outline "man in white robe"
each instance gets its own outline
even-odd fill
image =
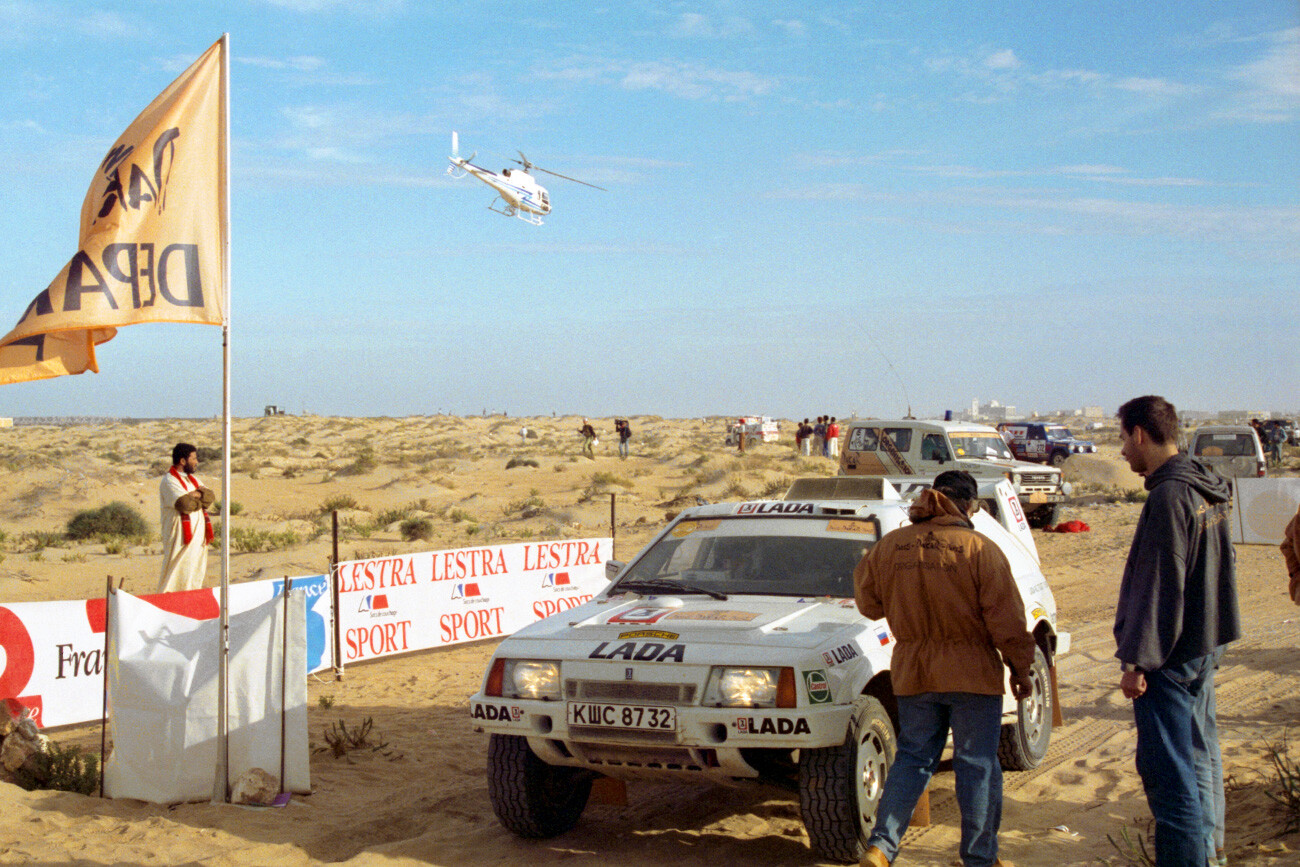
[[[174,447],[172,455],[173,467],[160,479],[160,509],[163,559],[158,593],[195,589],[203,586],[207,565],[207,548],[213,537],[213,529],[206,511],[214,502],[215,494],[202,485],[194,474],[198,467],[197,448],[189,443],[179,443]]]

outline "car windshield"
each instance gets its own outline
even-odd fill
[[[684,591],[787,596],[822,596],[853,598],[852,572],[862,557],[879,536],[879,523],[873,518],[820,518],[721,518],[684,520],[648,549],[619,580],[611,592],[672,593],[672,584],[680,585]]]
[[[952,432],[949,437],[957,457],[974,458],[994,458],[1010,460],[1013,458],[1003,437],[995,432],[975,432]]]
[[[1046,437],[1049,439],[1059,439],[1063,440],[1072,439],[1073,437],[1069,429],[1062,426],[1055,426],[1046,429]]]

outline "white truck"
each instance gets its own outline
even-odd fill
[[[1017,460],[1000,433],[988,425],[949,421],[908,419],[899,420],[851,419],[843,425],[846,432],[840,460],[840,474],[882,476],[898,484],[920,480],[923,484],[945,470],[965,470],[981,481],[1008,479],[1031,526],[1041,528],[1057,524],[1061,505],[1067,498],[1069,490],[1058,467]]]
[[[762,416],[760,417],[742,417],[730,423],[724,441],[725,445],[734,447],[739,445],[742,437],[746,448],[762,442],[775,442],[779,440],[780,430],[779,423],[770,417]]]
[[[866,620],[856,611],[851,575],[862,556],[882,535],[908,522],[908,502],[884,479],[837,477],[799,480],[782,500],[711,504],[685,510],[629,563],[607,562],[612,583],[587,604],[527,626],[501,643],[470,706],[473,726],[490,734],[487,771],[491,803],[502,825],[524,837],[552,837],[577,824],[596,779],[676,779],[732,785],[765,784],[796,792],[811,845],[826,859],[858,862],[896,749],[897,706],[889,677],[894,638],[886,620]],[[1053,665],[1069,647],[1069,633],[1057,630],[1056,607],[1027,526],[1013,522],[1017,499],[1005,479],[989,483],[981,496],[1002,498],[1004,522],[981,510],[974,525],[1002,549],[1010,562],[1038,648],[1031,675],[1034,693],[1024,701],[1005,698],[1000,753],[1005,768],[1028,769],[1040,763],[1048,747],[1057,705]]]

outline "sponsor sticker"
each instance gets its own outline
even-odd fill
[[[679,637],[679,633],[655,630],[638,630],[619,633],[618,639],[651,638],[674,641]]]
[[[765,735],[769,734],[784,735],[810,734],[810,727],[806,718],[768,717],[738,717],[735,722],[735,727],[738,733],[757,735]]]
[[[653,624],[677,609],[671,608],[647,607],[634,607],[610,617],[606,622],[610,624]]]
[[[876,534],[876,528],[873,521],[864,521],[840,519],[832,519],[827,522],[826,530],[833,532],[848,532],[866,535],[874,538]]]
[[[474,703],[471,710],[472,718],[485,720],[505,722],[517,722],[521,720],[524,714],[520,707],[488,704],[484,703]]]
[[[833,698],[830,686],[824,670],[803,671],[806,690],[810,704],[832,703]]]

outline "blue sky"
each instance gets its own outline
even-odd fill
[[[108,3],[0,0],[0,158],[9,169],[0,191],[0,319],[6,331],[74,253],[80,204],[103,153],[146,104],[225,31],[232,49],[232,404],[235,415],[260,414],[263,404],[328,415],[478,413],[869,415],[926,414],[995,399],[1027,411],[1119,403],[1139,393],[1162,393],[1182,408],[1300,409],[1300,5],[1278,2],[721,2],[519,3],[314,0]],[[0,415],[214,416],[221,411],[221,330],[208,326],[135,325],[99,348],[100,373],[3,387]],[[544,176],[555,210],[540,227],[489,212],[490,188],[445,174],[452,129],[480,164],[499,170],[521,149],[535,164],[606,187],[607,193]]]

